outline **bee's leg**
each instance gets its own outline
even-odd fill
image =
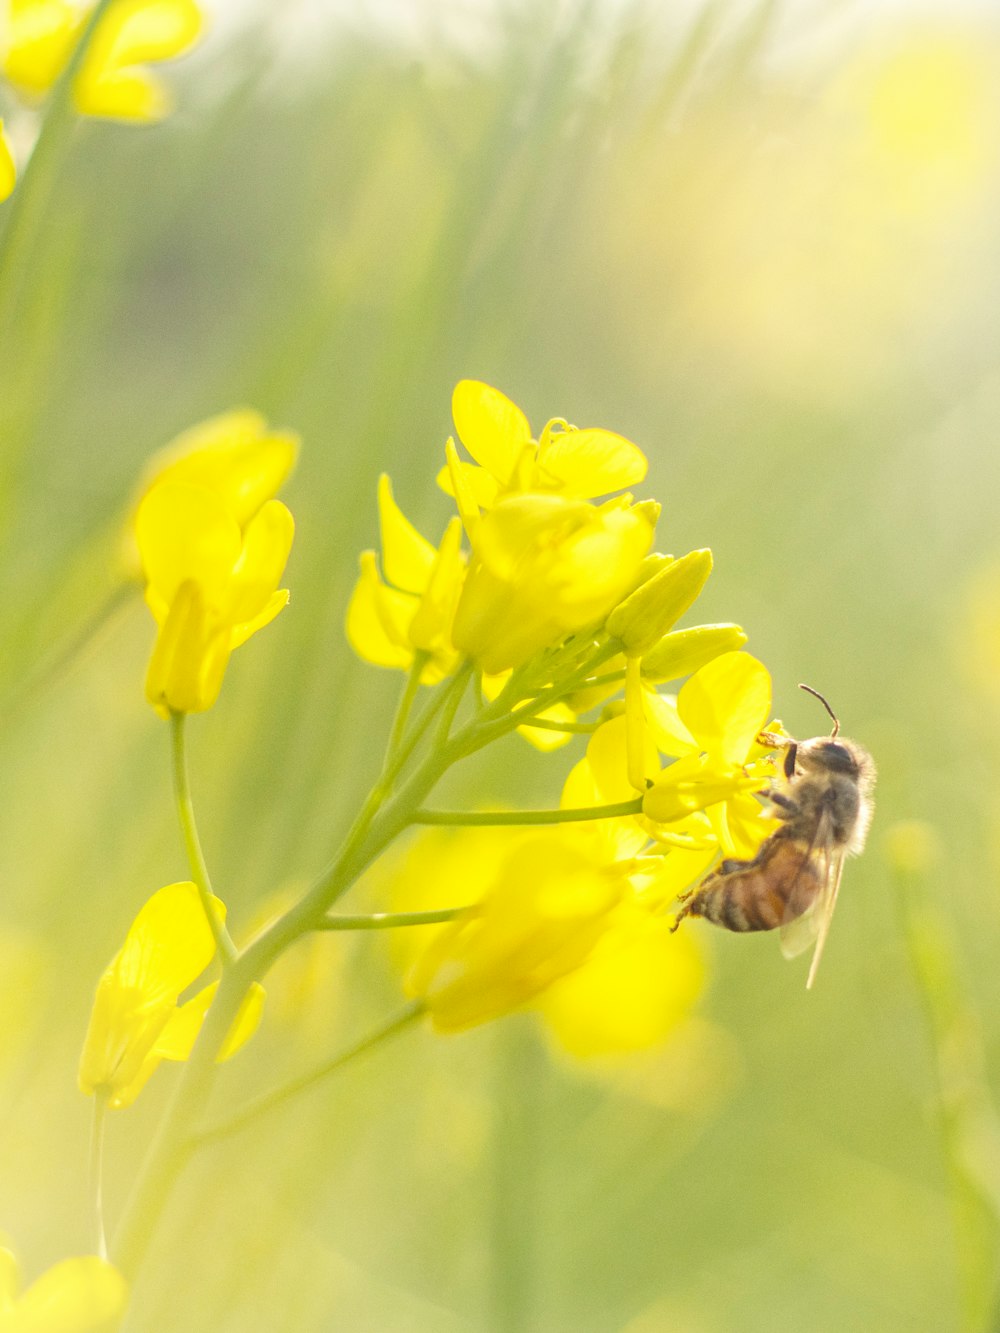
[[[692,913],[693,903],[692,901],[695,893],[695,889],[691,889],[682,894],[678,895],[678,901],[682,904],[681,908],[670,927],[670,933],[676,932],[682,921]]]
[[[754,793],[762,803],[774,805],[784,812],[784,818],[801,814],[801,807],[783,792],[773,791]]]

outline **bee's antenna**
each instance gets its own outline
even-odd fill
[[[831,735],[831,739],[836,738],[839,733],[840,727],[839,721],[825,697],[809,685],[800,683],[799,688],[807,692],[815,697],[821,702],[833,721],[834,725]]]

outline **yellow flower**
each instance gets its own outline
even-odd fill
[[[705,988],[706,973],[702,945],[693,932],[673,933],[669,921],[634,903],[623,903],[582,966],[556,981],[539,997],[538,1005],[550,1031],[569,1054],[582,1058],[649,1049],[666,1042],[688,1017]]]
[[[597,505],[559,495],[525,494],[501,499],[475,526],[473,537],[474,558],[459,602],[454,625],[454,644],[492,674],[518,665],[572,633],[599,625],[616,604],[633,589],[653,536],[655,519],[648,505],[631,505],[628,495]]]
[[[771,701],[770,677],[764,665],[747,653],[735,652],[721,655],[696,672],[680,690],[674,707],[668,698],[654,697],[649,724],[661,750],[681,756],[663,770],[644,797],[644,813],[654,824],[671,824],[704,810],[723,854],[744,857],[751,856],[777,822],[763,817],[762,807],[752,794],[765,788],[774,772],[756,738],[767,722]]]
[[[157,484],[181,483],[205,488],[218,495],[243,529],[267,501],[275,497],[295,465],[300,440],[293,432],[270,430],[263,416],[252,409],[236,408],[207,419],[187,429],[152,456],[141,479],[128,528],[123,556],[130,576],[140,577],[141,569],[134,528],[138,505]]]
[[[178,57],[192,46],[202,31],[202,14],[194,0],[117,0],[106,12],[94,33],[74,85],[74,104],[81,114],[129,121],[150,122],[162,119],[172,109],[167,88],[145,66]],[[63,71],[82,32],[88,13],[66,0],[7,0],[7,31],[0,66],[10,82],[29,95],[40,96],[48,92]]]
[[[222,498],[206,488],[165,480],[150,490],[138,509],[135,528],[146,584],[146,600],[159,628],[146,679],[146,698],[162,714],[203,711],[215,703],[231,652],[274,618],[288,602],[288,591],[277,589],[291,548],[294,526],[291,514],[278,500],[267,500],[243,529]]]
[[[534,1006],[572,1054],[635,1050],[667,1038],[691,1007],[704,984],[699,941],[691,939],[680,952],[674,948],[667,923],[646,906],[647,896],[658,910],[664,901],[663,893],[648,894],[648,885],[662,879],[663,854],[643,857],[650,836],[637,818],[565,824],[539,832],[494,828],[428,831],[408,849],[369,875],[369,891],[389,888],[393,911],[416,911],[470,904],[453,922],[398,930],[393,946],[410,994],[424,998],[438,1031],[455,1031],[491,1020],[517,1007]],[[572,769],[562,792],[564,809],[620,800],[628,791],[624,771],[623,718],[595,733],[585,758]],[[712,844],[691,877],[716,854]]]
[[[554,831],[521,839],[499,865],[496,877],[481,899],[441,929],[414,965],[407,980],[407,991],[425,1002],[435,1027],[441,1032],[456,1032],[492,1019],[524,1004],[585,960],[606,927],[607,919],[627,888],[626,879],[612,866],[600,865],[570,838]]]
[[[79,1086],[84,1093],[105,1095],[112,1110],[129,1106],[162,1060],[186,1060],[193,1046],[218,983],[205,987],[183,1005],[178,1005],[179,996],[202,974],[215,955],[215,942],[195,884],[181,881],[158,890],[141,909],[129,931],[124,944],[99,981],[79,1068]],[[219,1055],[220,1061],[235,1053],[253,1034],[260,1020],[264,996],[263,988],[255,985],[248,994]],[[212,904],[220,920],[225,918],[225,906],[215,897]]]
[[[437,550],[410,524],[394,501],[389,478],[383,474],[378,488],[382,557],[385,580],[380,576],[376,554],[372,550],[362,553],[360,576],[349,605],[346,620],[346,633],[353,649],[364,660],[380,666],[409,670],[418,651],[429,656],[420,678],[424,684],[433,684],[452,673],[460,658],[452,642],[452,625],[467,566],[461,547],[461,521],[456,517],[450,522]]]
[[[292,432],[271,430],[260,413],[248,408],[236,408],[209,418],[187,429],[156,453],[149,461],[141,485],[141,498],[158,483],[175,482],[205,487],[219,495],[243,528],[268,499],[275,498],[295,465],[299,448],[299,437]]]
[[[532,437],[529,423],[523,412],[498,390],[478,381],[462,380],[453,392],[453,415],[459,438],[477,463],[458,463],[462,481],[479,508],[490,508],[501,497],[518,492],[553,493],[576,499],[590,499],[622,490],[643,480],[648,466],[645,457],[633,443],[612,432],[597,428],[579,429],[558,418],[548,421],[537,444]],[[455,478],[447,467],[437,480],[449,494],[455,494]]]
[[[19,1293],[20,1278],[17,1261],[9,1250],[0,1248],[0,1333],[112,1333],[118,1329],[125,1314],[128,1301],[128,1289],[124,1278],[114,1266],[97,1256],[82,1256],[63,1260],[46,1271],[26,1290]]]
[[[3,129],[3,121],[0,119],[0,202],[6,199],[12,192],[16,183],[16,167],[7,138]]]

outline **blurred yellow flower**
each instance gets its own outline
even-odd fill
[[[3,121],[0,119],[0,201],[5,200],[12,192],[16,183],[16,168],[9,144],[3,128]]]
[[[477,523],[472,537],[474,557],[455,616],[454,644],[492,674],[518,665],[572,633],[599,624],[634,587],[653,538],[655,507],[631,504],[631,496],[620,497],[598,506],[562,495],[514,495],[501,500]]]
[[[128,1289],[124,1278],[113,1265],[96,1256],[73,1257],[59,1262],[40,1276],[30,1287],[19,1293],[20,1278],[17,1261],[9,1250],[0,1248],[0,1333],[112,1333],[118,1329],[125,1314],[128,1301]]]
[[[499,390],[479,381],[461,380],[453,392],[453,416],[459,438],[476,462],[457,464],[465,488],[479,507],[490,508],[499,498],[517,492],[556,493],[569,498],[590,499],[622,490],[644,479],[648,465],[644,455],[634,444],[613,432],[597,428],[579,429],[558,418],[549,421],[536,444],[525,414]],[[438,483],[450,494],[455,494],[455,477],[447,467],[439,474]]]
[[[568,1053],[580,1058],[652,1048],[666,1041],[687,1018],[703,992],[706,978],[702,946],[692,932],[686,932],[680,949],[681,933],[671,933],[670,922],[633,903],[622,903],[584,963],[552,984],[537,1002],[551,1032]]]
[[[520,839],[496,870],[496,876],[481,899],[441,929],[419,958],[407,977],[407,992],[424,1001],[436,1028],[444,1033],[458,1031],[494,1019],[525,1003],[585,960],[607,926],[609,916],[627,888],[626,879],[612,866],[599,864],[569,837],[547,832]]]
[[[393,911],[416,911],[469,904],[452,922],[395,931],[393,947],[409,993],[424,999],[439,1031],[455,1031],[491,1020],[519,1006],[534,1006],[566,1049],[577,1055],[639,1050],[666,1039],[686,1016],[705,984],[700,941],[690,932],[682,951],[675,951],[667,922],[655,914],[673,894],[662,892],[663,864],[673,855],[642,856],[650,836],[636,817],[560,825],[543,831],[492,828],[430,831],[369,876],[370,889],[389,888]],[[615,719],[592,737],[587,757],[573,768],[564,787],[561,805],[568,809],[620,799],[625,790],[623,719]],[[686,887],[717,853],[712,841],[678,889]]]
[[[287,508],[277,500],[267,500],[242,529],[222,497],[206,488],[167,480],[151,488],[138,509],[135,528],[146,585],[145,597],[159,628],[146,679],[146,697],[161,715],[202,711],[212,706],[218,695],[231,652],[274,618],[288,602],[288,590],[277,589],[292,545],[294,522]]]
[[[655,824],[670,824],[704,810],[723,854],[744,857],[751,856],[777,822],[764,817],[762,807],[752,794],[766,787],[774,773],[756,738],[767,722],[771,703],[771,677],[761,662],[744,652],[733,652],[717,657],[689,678],[677,696],[675,717],[668,700],[659,700],[659,717],[654,709],[651,728],[662,750],[682,756],[664,769],[644,797],[644,814]]]
[[[380,666],[409,670],[418,651],[427,654],[428,660],[420,676],[423,683],[432,684],[450,675],[460,658],[452,642],[452,625],[466,570],[466,560],[461,548],[461,520],[452,518],[437,550],[411,525],[394,501],[389,478],[383,474],[378,486],[383,580],[374,551],[364,552],[361,557],[361,573],[347,610],[346,631],[353,650],[364,660]]]
[[[188,50],[201,34],[203,19],[195,0],[115,0],[96,27],[75,82],[73,93],[76,109],[84,115],[148,123],[162,119],[172,109],[168,89],[146,66],[175,58]],[[51,89],[68,62],[93,5],[82,8],[66,0],[7,0],[7,23],[0,67],[9,81],[27,95],[41,96]]]
[[[190,427],[153,455],[146,468],[141,482],[140,501],[156,484],[173,482],[204,487],[218,494],[243,529],[268,499],[274,498],[293,469],[298,456],[299,438],[295,433],[270,429],[264,417],[253,409],[237,408],[216,415]]]
[[[181,1006],[178,997],[202,974],[215,955],[215,942],[195,884],[187,881],[169,885],[155,892],[134,920],[123,946],[100,979],[80,1061],[79,1086],[84,1093],[105,1095],[112,1110],[130,1106],[162,1060],[185,1060],[191,1052],[217,983],[210,984]],[[247,996],[218,1058],[227,1059],[252,1036],[261,1018],[264,990],[256,985]],[[211,899],[220,921],[225,919],[225,907],[218,898]]]

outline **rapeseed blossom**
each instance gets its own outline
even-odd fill
[[[429,832],[389,868],[393,908],[411,912],[465,899],[470,906],[450,923],[410,930],[396,946],[408,993],[423,1000],[439,1032],[459,1031],[525,1006],[537,1009],[559,1042],[572,1054],[580,1056],[637,1050],[666,1040],[694,1005],[704,986],[704,966],[698,938],[688,933],[679,949],[665,917],[657,915],[661,895],[647,896],[647,884],[660,876],[663,857],[643,858],[650,836],[635,818],[568,824],[540,831],[465,829],[453,833]],[[560,802],[567,810],[617,798],[625,791],[623,719],[616,719],[594,735],[585,758],[572,769]],[[612,772],[618,773],[602,786],[595,771]]]
[[[436,550],[409,522],[394,501],[389,477],[381,476],[378,489],[383,577],[374,550],[361,554],[361,574],[349,604],[346,621],[347,639],[361,658],[376,665],[409,670],[418,652],[427,658],[420,677],[423,683],[432,684],[451,674],[461,658],[451,639],[455,610],[464,580],[467,561],[461,549],[461,521],[456,517],[450,521]]]
[[[182,55],[199,39],[204,21],[196,0],[115,0],[97,24],[73,85],[73,99],[76,110],[84,115],[136,122],[153,122],[163,119],[172,108],[168,87],[147,67]],[[7,0],[7,20],[0,62],[0,69],[11,84],[30,99],[47,95],[64,70],[83,31],[93,4],[82,8],[68,0]]]
[[[135,521],[136,537],[146,583],[145,598],[159,628],[146,679],[146,699],[163,715],[207,710],[216,701],[231,652],[276,617],[288,602],[288,591],[278,588],[292,544],[294,525],[290,511],[278,500],[267,500],[242,527],[222,496],[205,487],[168,479],[153,486],[140,504]]]
[[[599,627],[609,612],[633,589],[653,539],[657,509],[646,504],[633,504],[627,495],[598,505],[556,494],[523,494],[500,499],[476,525],[472,536],[473,558],[455,616],[454,643],[490,674],[519,666],[535,654],[586,628]]]
[[[598,428],[578,429],[560,418],[549,420],[536,443],[532,437],[530,425],[524,413],[500,391],[479,381],[461,380],[453,392],[452,407],[458,437],[476,463],[456,460],[460,481],[480,508],[488,509],[505,496],[519,492],[559,494],[567,498],[590,499],[629,488],[646,478],[646,458],[634,444],[613,432]],[[456,494],[455,467],[441,471],[438,481],[449,494]]]
[[[777,822],[767,818],[754,794],[766,788],[774,774],[767,750],[756,739],[767,723],[771,704],[771,681],[765,666],[749,654],[736,651],[719,656],[691,676],[678,693],[675,703],[667,697],[657,700],[651,725],[662,751],[679,756],[661,772],[644,796],[643,809],[653,828],[660,824],[673,825],[690,815],[703,811],[724,856],[751,857]]]
[[[152,456],[141,480],[140,501],[155,485],[173,482],[205,487],[219,495],[243,529],[267,500],[275,498],[295,465],[299,450],[299,437],[292,431],[271,429],[260,412],[247,408],[235,408],[210,417],[185,430]]]
[[[0,1247],[0,1333],[114,1333],[124,1317],[128,1301],[128,1289],[124,1278],[114,1266],[96,1255],[80,1256],[63,1260],[46,1271],[24,1291],[20,1291],[19,1267],[13,1253]]]
[[[131,1105],[162,1060],[186,1060],[192,1048],[218,983],[207,986],[182,1005],[179,996],[201,976],[216,954],[215,940],[195,884],[187,881],[169,885],[155,892],[136,917],[122,946],[100,979],[80,1060],[79,1083],[82,1092],[104,1096],[112,1110]],[[227,1059],[253,1035],[261,1016],[264,993],[256,984],[248,993],[218,1058]],[[226,917],[223,902],[213,896],[210,903],[220,922]]]

